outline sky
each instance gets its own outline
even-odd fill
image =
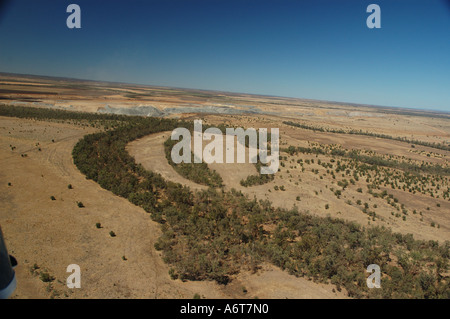
[[[55,76],[107,81],[282,96],[377,105],[450,111],[450,0],[270,0],[131,0],[125,1],[105,0],[0,0],[0,72]],[[81,29],[69,29],[65,23],[69,14],[65,11],[72,2],[81,7]],[[381,10],[381,28],[367,28],[367,5],[377,3]]]

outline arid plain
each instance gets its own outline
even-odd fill
[[[450,114],[436,112],[278,97],[112,83],[104,83],[54,78],[0,74],[0,104],[77,111],[177,118],[188,120],[202,119],[205,124],[250,128],[280,128],[281,165],[273,180],[262,185],[245,187],[239,181],[258,172],[252,164],[213,164],[209,165],[222,177],[225,190],[237,189],[252,198],[270,200],[274,206],[289,209],[295,206],[306,213],[323,217],[329,216],[355,222],[365,227],[382,226],[402,234],[412,234],[416,239],[443,242],[450,240],[450,216],[449,175],[436,173],[436,165],[448,172],[450,153]],[[191,298],[196,294],[205,298],[346,298],[345,290],[337,291],[334,285],[315,282],[306,278],[294,276],[266,262],[257,272],[242,271],[226,286],[210,281],[184,281],[170,279],[168,266],[154,246],[161,233],[159,224],[151,220],[143,209],[87,180],[73,163],[72,150],[76,143],[87,134],[101,131],[105,128],[74,121],[43,121],[0,116],[1,195],[0,222],[10,254],[17,258],[19,265],[16,269],[18,284],[14,298]],[[171,132],[162,132],[141,138],[127,145],[127,151],[147,169],[160,174],[164,178],[198,190],[206,187],[180,176],[167,161],[163,144]],[[66,288],[67,267],[71,264],[80,264],[82,275],[82,289]],[[358,154],[361,158],[395,164],[368,170],[364,163],[343,155]],[[84,208],[78,207],[77,202],[83,202]],[[45,280],[45,276],[53,277],[51,281]],[[413,172],[419,166],[423,171]]]

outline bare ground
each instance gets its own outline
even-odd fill
[[[265,269],[255,274],[242,273],[229,285],[225,287],[212,282],[185,282],[171,280],[168,274],[169,266],[164,263],[159,253],[153,247],[160,234],[159,225],[151,220],[145,211],[103,189],[93,181],[88,180],[77,170],[72,161],[71,152],[74,145],[83,135],[95,131],[71,125],[0,117],[0,158],[2,162],[0,190],[2,205],[0,212],[0,221],[9,252],[17,258],[19,265],[16,269],[18,286],[12,298],[20,299],[31,298],[191,298],[197,293],[205,298],[345,298],[344,292],[338,293],[333,292],[333,286],[313,283],[303,278],[295,278],[275,267],[267,265]],[[65,270],[69,264],[78,264],[81,268],[82,289],[70,289],[66,287],[66,279],[70,274]],[[45,271],[55,278],[51,283],[44,283],[38,276]],[[78,200],[85,204],[84,209],[77,206]],[[247,287],[248,293],[243,293],[241,286]],[[110,230],[115,232],[116,238],[109,235]],[[100,222],[102,228],[98,229],[95,224]],[[36,265],[40,268],[33,272],[32,268]],[[13,151],[8,145],[17,147]],[[164,159],[160,164],[168,162]],[[68,188],[69,183],[74,189]]]
[[[257,173],[252,163],[241,164],[236,163],[226,164],[209,164],[210,168],[216,170],[223,178],[226,189],[236,188],[251,198],[268,199],[277,207],[290,209],[295,206],[304,211],[324,217],[329,216],[356,222],[362,225],[371,225],[386,226],[396,232],[406,234],[411,233],[418,239],[444,241],[450,239],[450,204],[447,200],[432,198],[426,195],[409,193],[385,188],[389,193],[394,195],[411,211],[405,220],[392,216],[391,212],[396,211],[381,198],[375,198],[368,194],[365,183],[360,181],[348,188],[339,200],[329,188],[338,188],[331,178],[320,179],[318,175],[311,173],[309,168],[304,172],[300,172],[298,164],[287,164],[287,166],[294,165],[295,169],[283,168],[275,176],[274,181],[263,185],[248,187],[244,187],[239,184],[240,180]],[[167,162],[165,157],[163,143],[170,135],[170,131],[147,136],[130,143],[127,148],[131,155],[147,169],[160,173],[169,180],[187,185],[193,189],[200,189],[205,188],[180,176]],[[374,221],[361,211],[363,206],[355,204],[358,199],[369,204],[372,209],[376,205],[376,212],[379,217]],[[399,142],[382,140],[372,138],[373,148],[379,149],[392,147]],[[313,155],[303,155],[293,158],[314,159],[320,159],[325,160],[325,156],[317,158]],[[274,191],[274,185],[285,187],[285,191]],[[328,132],[328,139],[336,142],[337,137]],[[359,187],[363,188],[363,194],[356,191]],[[318,164],[310,166],[318,169],[322,168]],[[439,228],[430,226],[433,221]],[[418,214],[412,214],[413,210],[417,210]],[[325,210],[326,203],[330,208]],[[291,140],[288,144],[292,142],[295,146],[295,141]],[[296,199],[300,195],[300,202]],[[322,133],[318,140],[322,139]],[[375,143],[384,144],[380,146]],[[346,203],[350,200],[351,204]],[[435,206],[439,203],[440,207]]]

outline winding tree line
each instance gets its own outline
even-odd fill
[[[127,197],[134,203],[152,213],[152,218],[162,224],[163,234],[154,247],[163,252],[164,260],[173,266],[170,271],[172,278],[195,280],[213,279],[224,284],[228,283],[232,275],[244,268],[256,270],[262,261],[269,261],[295,275],[311,277],[318,281],[334,283],[339,290],[343,286],[352,297],[409,297],[428,298],[449,296],[448,281],[444,274],[448,266],[450,244],[440,245],[436,242],[415,241],[411,235],[394,234],[385,228],[363,228],[355,224],[336,219],[315,217],[298,211],[276,209],[267,201],[248,200],[242,193],[234,191],[228,192],[210,190],[194,193],[181,185],[163,181],[158,175],[149,175],[139,183],[130,182],[136,179],[117,174],[119,182],[111,185],[133,185]],[[167,130],[173,125],[179,127],[183,123],[168,123],[164,120],[147,119],[153,124],[124,127],[102,136],[96,136],[97,143],[88,140],[87,145],[97,145],[97,155],[104,143],[108,146],[107,156],[116,163],[127,164],[128,168],[123,170],[134,174],[146,174],[125,151],[126,143],[152,131]],[[382,266],[384,273],[382,290],[368,290],[365,285],[365,265],[376,263]],[[98,162],[99,156],[91,154],[84,158]],[[117,143],[110,143],[114,135]],[[76,159],[78,149],[73,152]],[[399,260],[393,263],[393,256]]]
[[[219,174],[215,170],[211,170],[206,163],[194,163],[194,154],[191,152],[191,163],[183,163],[177,164],[173,162],[171,155],[172,149],[178,141],[172,140],[170,136],[164,143],[165,155],[170,165],[182,176],[194,182],[211,187],[223,187],[223,180]],[[261,174],[261,167],[266,165],[259,160],[261,159],[257,155],[257,160],[254,165],[257,171],[257,175],[250,175],[240,181],[240,185],[247,187],[264,184],[274,180],[274,174]],[[226,128],[223,124],[218,127],[222,134],[226,134]],[[249,137],[246,135],[244,144],[248,149],[249,145]],[[269,141],[271,138],[271,133],[267,134]],[[270,144],[268,144],[267,148],[270,152]],[[211,127],[209,126],[205,126],[204,129]]]
[[[263,165],[258,156],[258,158],[257,163],[254,164],[258,173],[257,175],[250,175],[246,177],[248,178],[240,180],[240,185],[246,187],[248,187],[258,185],[262,185],[270,182],[274,180],[274,174],[261,174],[261,168]]]
[[[378,155],[365,155],[356,150],[347,150],[336,148],[313,147],[300,147],[290,146],[281,150],[291,155],[298,153],[338,156],[347,158],[373,166],[381,166],[399,169],[404,171],[418,173],[424,173],[437,174],[450,175],[450,167],[444,167],[438,164],[431,165],[427,165],[423,163],[420,165],[412,163],[402,162],[392,159],[388,159]]]
[[[177,140],[172,140],[170,136],[164,143],[165,156],[171,166],[182,176],[196,183],[212,187],[223,187],[223,180],[219,174],[215,170],[211,170],[205,162],[198,163],[194,163],[194,154],[195,153],[191,152],[191,163],[184,163],[184,162],[177,164],[173,162],[171,154],[173,146],[179,142]]]
[[[192,280],[212,279],[224,284],[228,283],[232,275],[244,268],[256,270],[262,261],[269,261],[295,275],[311,277],[321,282],[332,282],[339,289],[343,286],[353,297],[375,296],[382,297],[444,297],[450,294],[445,274],[448,264],[450,244],[440,245],[436,242],[415,241],[411,235],[394,234],[385,228],[363,228],[355,224],[336,219],[313,217],[296,209],[290,210],[275,209],[270,202],[250,200],[241,193],[235,191],[227,192],[211,189],[194,193],[178,184],[163,181],[159,176],[143,171],[125,151],[125,145],[130,141],[153,132],[182,126],[184,123],[175,123],[164,120],[146,119],[151,123],[125,126],[114,131],[95,136],[96,142],[88,140],[86,144],[82,140],[74,150],[74,159],[79,153],[88,155],[83,159],[89,161],[88,168],[94,166],[103,153],[113,162],[97,168],[110,172],[121,171],[110,184],[102,184],[114,191],[118,185],[129,185],[128,192],[121,194],[152,213],[152,218],[162,223],[163,234],[155,247],[163,252],[164,260],[172,265],[171,277]],[[384,285],[381,291],[367,291],[364,268],[371,263],[379,264],[385,272]],[[83,173],[87,168],[77,161],[77,163]],[[139,183],[136,175],[145,176]],[[391,256],[396,256],[400,262],[395,263]],[[120,163],[121,168],[114,166]],[[90,146],[96,146],[93,151]]]
[[[20,106],[16,106],[4,104],[0,104],[0,116],[14,117],[41,120],[59,120],[66,121],[70,120],[81,121],[98,121],[103,123],[114,122],[117,124],[126,120],[126,122],[139,119],[139,117],[113,114],[104,114],[83,112],[79,112],[46,108],[40,108]]]
[[[284,124],[305,129],[310,130],[317,132],[323,132],[345,134],[350,134],[357,135],[368,136],[399,141],[404,142],[411,144],[424,146],[437,149],[443,150],[450,151],[450,145],[442,144],[443,143],[428,142],[417,140],[411,140],[404,137],[396,137],[388,135],[359,130],[347,130],[339,129],[339,130],[328,128],[316,127],[304,124],[292,122],[293,121],[283,121],[283,125]]]
[[[224,284],[228,283],[234,274],[245,268],[256,271],[263,260],[271,262],[294,275],[308,277],[320,282],[330,282],[340,289],[345,288],[351,297],[416,298],[450,298],[448,271],[450,255],[450,243],[440,244],[435,241],[416,241],[413,236],[394,233],[382,227],[364,228],[354,223],[332,218],[320,218],[294,208],[290,210],[274,208],[269,201],[250,200],[240,192],[209,189],[195,193],[182,185],[166,181],[158,174],[147,171],[126,152],[125,145],[131,141],[149,134],[181,127],[190,127],[190,123],[166,119],[146,118],[128,118],[115,130],[87,135],[77,143],[73,150],[74,163],[87,178],[96,181],[103,187],[141,207],[150,214],[151,218],[160,223],[163,232],[154,248],[163,251],[163,259],[171,265],[170,276],[184,280],[197,280],[212,279]],[[382,289],[368,289],[365,280],[367,275],[365,269],[370,264],[379,264],[382,271]],[[17,109],[17,116],[22,111]]]

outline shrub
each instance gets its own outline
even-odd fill
[[[44,282],[51,282],[55,280],[56,279],[47,272],[41,272],[40,276],[39,278]]]
[[[169,270],[169,275],[172,280],[174,280],[178,279],[178,275],[176,273],[175,269],[171,268]]]

